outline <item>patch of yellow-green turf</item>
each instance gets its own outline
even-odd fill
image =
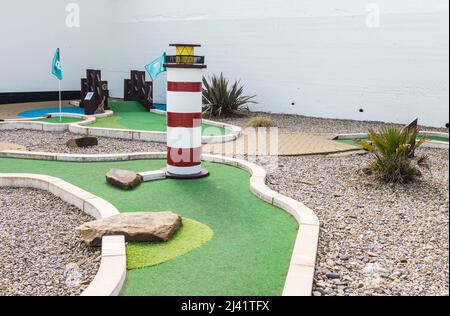
[[[125,129],[127,129],[127,127],[123,125],[119,122],[121,118],[118,116],[114,115],[114,116],[107,118],[97,118],[96,122],[88,126],[94,127],[103,128]]]
[[[178,232],[174,235],[173,239],[167,242],[153,243],[129,243],[126,248],[127,258],[127,268],[130,270],[154,266],[177,258],[199,248],[211,240],[214,234],[212,230],[208,226],[194,220],[183,218],[183,225]]]

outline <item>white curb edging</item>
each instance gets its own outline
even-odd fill
[[[22,187],[33,188],[43,190],[50,192],[64,201],[78,208],[97,219],[110,217],[119,214],[118,210],[110,203],[61,179],[49,176],[33,174],[4,174],[0,173],[0,187]],[[119,295],[125,281],[126,275],[125,236],[105,236],[102,240],[102,251],[100,267],[94,279],[80,296],[115,296]]]
[[[102,137],[144,141],[164,143],[167,141],[167,132],[120,129],[93,127],[87,126],[97,121],[96,118],[102,118],[111,116],[115,113],[109,109],[102,114],[96,114],[92,116],[70,113],[61,113],[62,117],[70,117],[84,119],[82,122],[66,123],[57,123],[37,122],[47,117],[42,117],[27,119],[8,119],[0,122],[0,130],[17,130],[21,129],[54,132],[58,132],[69,131],[74,134],[96,136]],[[240,137],[242,133],[242,128],[224,123],[207,120],[204,120],[204,123],[213,126],[224,128],[230,132],[230,134],[213,136],[202,136],[202,144],[208,144],[221,143],[233,141]],[[166,115],[165,111],[153,110],[151,112],[161,115]],[[49,113],[48,115],[56,116],[60,116],[60,113]]]
[[[250,191],[259,198],[285,211],[293,216],[297,221],[299,225],[299,231],[297,236],[291,261],[283,292],[283,296],[311,296],[320,229],[320,222],[314,211],[302,203],[274,191],[269,188],[265,183],[267,173],[262,167],[244,160],[216,155],[204,154],[202,157],[204,161],[223,164],[239,168],[244,170],[251,174],[250,183]],[[4,157],[49,160],[68,161],[83,161],[87,162],[139,160],[148,159],[164,159],[167,154],[163,152],[155,153],[146,153],[99,155],[73,155],[49,153],[43,153],[12,151],[0,152],[0,157]]]
[[[291,214],[297,221],[299,225],[299,230],[296,240],[290,265],[283,292],[283,296],[311,296],[318,246],[320,227],[320,222],[315,212],[306,206],[306,205],[272,190],[265,183],[267,172],[263,168],[255,164],[239,159],[213,155],[203,155],[204,160],[216,163],[220,163],[236,167],[245,170],[251,174],[250,185],[251,192],[263,200]]]

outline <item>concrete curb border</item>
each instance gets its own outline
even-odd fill
[[[339,134],[333,135],[332,139],[335,140],[351,138],[354,139],[363,139],[368,137],[368,133],[342,133],[344,134]],[[425,143],[423,147],[432,148],[445,149],[449,149],[449,143],[447,142],[431,140]],[[436,137],[449,138],[449,133],[438,132],[430,131],[420,131],[419,134],[420,136],[431,137]]]
[[[265,183],[267,172],[261,167],[255,164],[243,160],[221,156],[204,154],[202,159],[205,161],[227,165],[242,169],[251,174],[250,183],[250,191],[262,200],[283,210],[292,215],[298,222],[299,228],[288,273],[283,292],[283,296],[311,296],[317,253],[320,229],[320,222],[314,211],[309,208],[302,203],[274,191],[269,188]],[[13,151],[0,152],[0,157],[6,157],[44,160],[98,162],[101,161],[118,161],[152,159],[164,159],[167,154],[163,152],[155,153],[145,153],[98,155],[75,155],[48,153],[40,153]]]
[[[0,173],[0,187],[23,187],[39,189],[49,192],[97,219],[105,218],[119,214],[118,210],[110,203],[61,179],[49,176],[33,174],[16,174],[18,173],[4,174]],[[125,281],[126,275],[125,236],[107,236],[102,239],[102,252],[100,266],[94,279],[81,296],[115,296],[119,295]]]
[[[61,116],[66,117],[71,117],[85,119],[81,122],[60,124],[41,122],[36,122],[46,118],[42,117],[27,119],[8,119],[0,123],[0,130],[16,130],[20,129],[53,132],[60,132],[69,131],[74,134],[124,139],[164,143],[167,141],[167,133],[165,132],[134,130],[91,127],[88,126],[96,121],[96,118],[102,118],[111,116],[115,113],[109,110],[102,114],[97,114],[93,116],[88,116],[79,114],[67,113],[62,113]],[[242,133],[242,128],[224,123],[207,120],[204,120],[204,123],[213,126],[224,128],[230,132],[229,134],[217,136],[202,136],[202,144],[223,143],[233,141],[240,137]],[[166,115],[165,111],[153,110],[150,112],[161,115]],[[59,116],[59,113],[51,113],[48,115]]]

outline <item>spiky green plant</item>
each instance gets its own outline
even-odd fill
[[[419,132],[417,128],[410,129],[406,128],[402,129],[397,127],[383,127],[378,134],[373,130],[369,130],[369,141],[359,141],[358,143],[372,154],[374,158],[368,167],[364,170],[366,174],[373,174],[377,176],[381,179],[387,182],[400,183],[406,183],[422,175],[420,167],[428,167],[428,160],[426,156],[422,156],[412,160],[416,152],[428,139],[417,140]]]
[[[235,111],[247,107],[251,103],[255,104],[257,103],[251,100],[257,96],[244,96],[244,88],[240,83],[240,81],[236,81],[230,85],[229,80],[224,77],[222,73],[218,76],[214,75],[208,79],[203,77],[203,111],[205,115],[218,117],[232,114]]]

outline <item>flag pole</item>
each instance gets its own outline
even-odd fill
[[[61,84],[61,80],[58,80],[59,88],[59,108],[60,116],[59,114],[60,122],[61,124],[62,120],[62,101]]]

